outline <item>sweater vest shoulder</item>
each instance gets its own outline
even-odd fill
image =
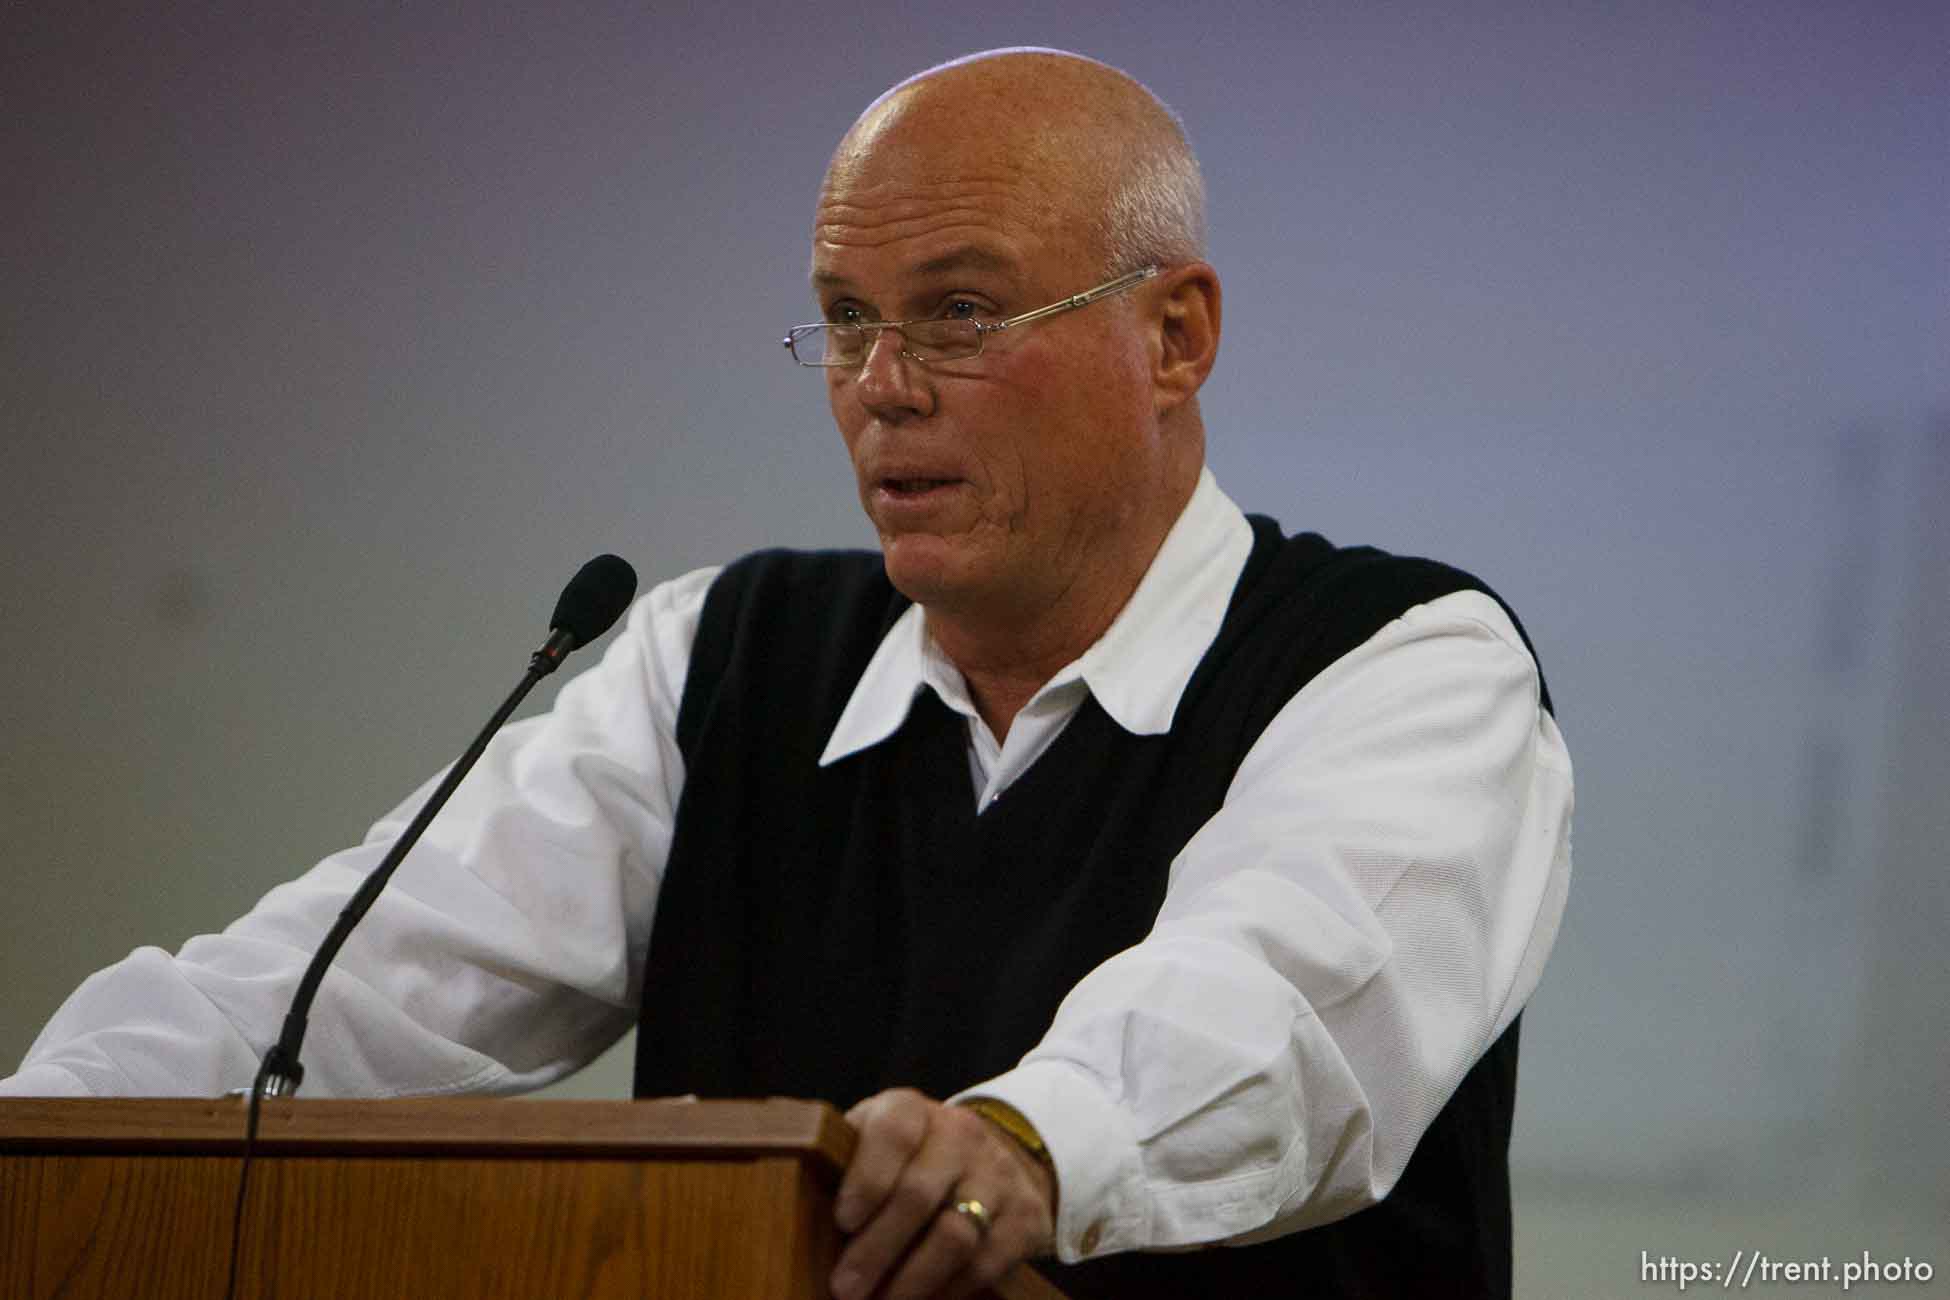
[[[897,1084],[942,1096],[1009,1069],[1042,1037],[1065,993],[1101,962],[1144,938],[1162,902],[1172,857],[1222,803],[1234,771],[1274,715],[1307,681],[1411,607],[1481,583],[1448,566],[1282,533],[1271,520],[1253,518],[1254,546],[1217,637],[1189,681],[1167,735],[1131,736],[1088,699],[1047,752],[979,815],[967,768],[965,723],[924,689],[892,738],[822,768],[818,760],[868,661],[906,606],[873,552],[759,552],[725,569],[705,602],[677,722],[686,775],[646,960],[636,1073],[636,1094],[819,1097],[841,1107]],[[1477,1065],[1431,1127],[1389,1198],[1342,1221],[1248,1247],[1043,1266],[1056,1284],[1075,1296],[1509,1294],[1508,1146],[1518,1045],[1514,1024]]]

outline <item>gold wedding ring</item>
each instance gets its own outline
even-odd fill
[[[981,1238],[986,1238],[992,1226],[991,1214],[981,1201],[972,1198],[957,1200],[952,1204],[953,1211],[973,1224]]]

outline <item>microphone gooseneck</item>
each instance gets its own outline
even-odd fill
[[[265,1055],[252,1089],[253,1107],[259,1095],[282,1096],[295,1093],[305,1074],[298,1055],[307,1029],[308,1012],[330,964],[354,926],[364,916],[402,860],[502,726],[538,680],[554,671],[571,651],[598,638],[611,627],[634,597],[637,576],[629,563],[612,554],[604,554],[586,563],[564,589],[551,618],[549,638],[531,656],[526,674],[434,790],[402,834],[345,905],[303,975],[275,1045]]]
[[[549,638],[531,656],[526,674],[455,764],[450,768],[408,826],[346,904],[304,972],[276,1043],[266,1052],[249,1092],[244,1146],[233,1213],[226,1300],[236,1293],[245,1204],[263,1097],[295,1094],[305,1075],[300,1056],[310,1008],[328,968],[354,926],[364,916],[402,860],[514,710],[541,678],[553,672],[571,651],[598,638],[611,627],[633,598],[637,577],[628,562],[608,553],[587,562],[564,589],[551,617]]]

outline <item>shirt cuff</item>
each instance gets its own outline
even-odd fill
[[[1142,1194],[1143,1176],[1137,1141],[1126,1117],[1091,1075],[1062,1061],[1032,1061],[956,1095],[950,1102],[981,1096],[1008,1103],[1033,1124],[1049,1151],[1060,1192],[1055,1232],[1055,1255],[1062,1263],[1075,1263],[1098,1255],[1143,1248],[1147,1215]]]

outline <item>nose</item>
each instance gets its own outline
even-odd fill
[[[926,367],[904,352],[905,339],[897,327],[876,329],[868,342],[865,356],[855,378],[855,391],[863,406],[878,418],[889,421],[929,415],[934,408],[935,402],[931,379]]]

